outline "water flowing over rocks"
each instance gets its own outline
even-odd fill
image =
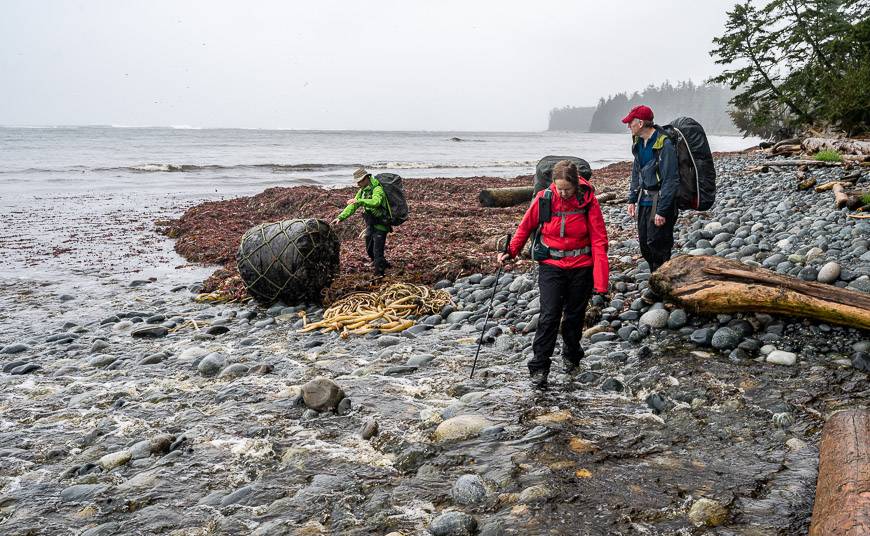
[[[621,204],[603,206],[611,233],[612,293],[594,298],[579,372],[563,375],[558,345],[547,391],[530,390],[526,370],[540,309],[535,271],[477,274],[438,284],[454,297],[455,305],[419,321],[428,328],[403,333],[342,339],[336,333],[297,335],[301,309],[317,320],[323,309],[313,304],[283,304],[271,311],[244,304],[211,305],[193,302],[194,282],[156,280],[131,286],[129,280],[106,281],[107,293],[96,296],[35,282],[23,293],[20,282],[0,284],[0,534],[352,534],[692,534],[716,530],[724,534],[802,534],[807,530],[817,473],[817,447],[824,416],[836,409],[867,403],[870,334],[850,328],[767,314],[695,315],[649,295],[649,267],[639,261],[634,224]],[[832,209],[830,196],[796,190],[794,172],[747,173],[756,156],[718,158],[720,196],[713,211],[681,215],[675,249],[684,254],[700,250],[836,286],[870,287],[869,225]],[[474,378],[468,378],[482,328],[499,331],[484,339]],[[820,182],[837,178],[840,169],[810,170]],[[484,326],[489,292],[494,296],[491,323]]]

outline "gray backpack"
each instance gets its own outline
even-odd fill
[[[392,173],[382,173],[374,176],[380,183],[384,190],[388,201],[388,213],[387,218],[391,226],[398,226],[408,220],[408,206],[402,184],[402,177]]]

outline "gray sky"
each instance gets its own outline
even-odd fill
[[[565,105],[594,105],[601,96],[669,80],[703,80],[720,71],[709,56],[713,36],[721,35],[726,13],[735,0],[582,0],[494,1],[484,0],[248,1],[72,1],[0,0],[0,125],[110,124],[131,126],[184,125],[207,127],[403,130],[544,130],[550,108]]]

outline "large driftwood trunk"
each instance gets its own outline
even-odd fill
[[[824,425],[820,447],[819,472],[809,536],[856,536],[870,534],[870,409],[853,409],[839,412],[830,417]]]
[[[870,295],[819,283],[809,282],[724,258],[709,256],[679,256],[664,264],[650,279],[650,285],[657,293],[682,305],[693,312],[706,314],[746,312],[761,312],[812,318],[831,323],[870,329]]]
[[[530,187],[515,187],[511,188],[497,188],[480,190],[479,201],[481,206],[490,208],[499,207],[509,207],[524,203],[528,203],[532,200],[534,193],[534,188]]]
[[[806,152],[813,153],[824,150],[833,150],[844,154],[859,155],[870,155],[870,141],[864,141],[848,139],[816,138],[805,138],[801,145]]]

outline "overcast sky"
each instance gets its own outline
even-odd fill
[[[0,125],[106,124],[148,126],[177,125],[260,128],[391,130],[544,130],[550,108],[565,105],[594,105],[599,97],[668,80],[702,81],[720,70],[709,56],[713,36],[721,35],[726,13],[734,0],[580,1],[524,0],[232,1],[72,1],[1,0],[0,5]]]

